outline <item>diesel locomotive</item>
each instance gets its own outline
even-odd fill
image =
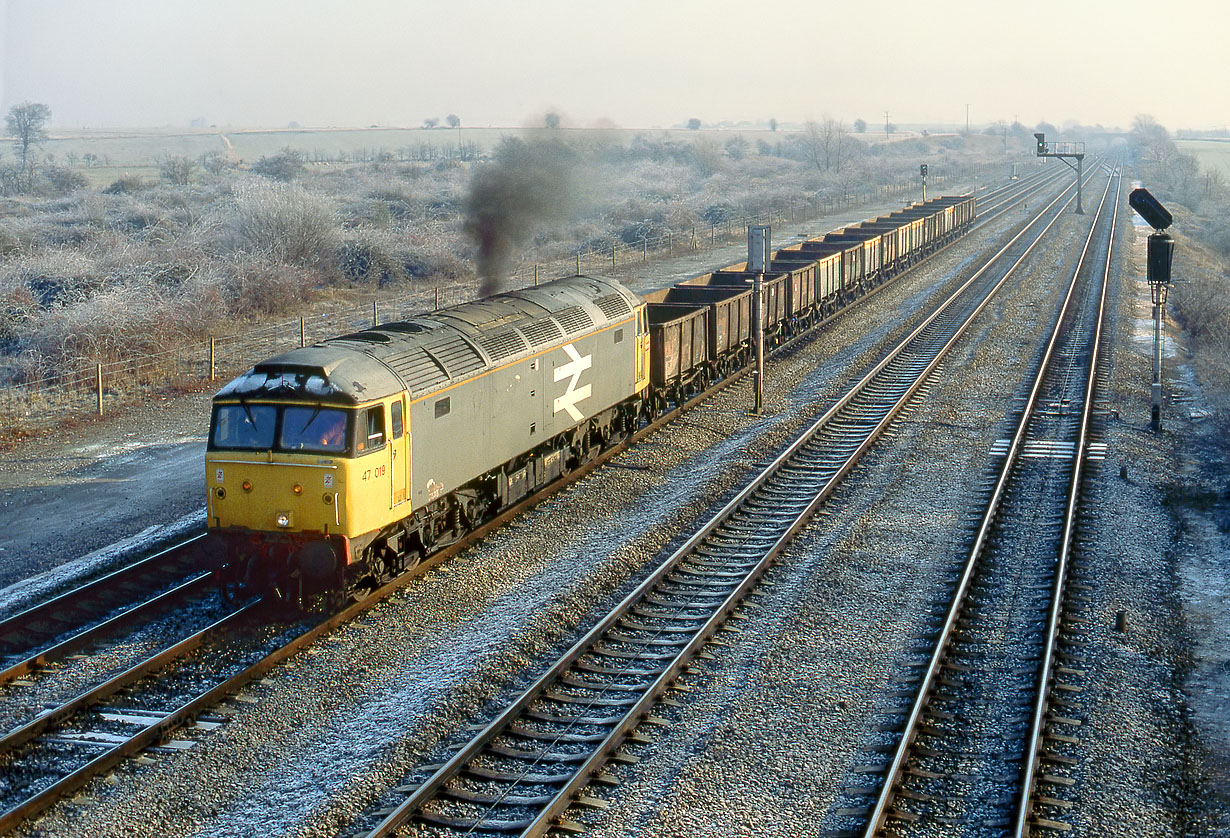
[[[227,384],[214,398],[206,459],[211,555],[224,596],[233,599],[257,592],[300,604],[315,596],[357,595],[395,576],[633,432],[647,418],[743,367],[751,355],[751,276],[740,263],[641,298],[613,279],[580,275],[498,295],[320,342],[268,359]],[[777,343],[807,328],[962,233],[975,218],[974,197],[941,198],[775,252],[763,282],[766,342]]]

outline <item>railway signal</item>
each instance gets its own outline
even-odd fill
[[[1129,195],[1129,205],[1156,231],[1147,239],[1146,266],[1146,277],[1150,288],[1154,321],[1154,339],[1151,394],[1151,427],[1154,432],[1161,431],[1161,354],[1162,320],[1170,281],[1175,240],[1164,231],[1173,223],[1173,215],[1144,188],[1137,188]]]
[[[920,165],[920,174],[922,185],[922,201],[926,202],[927,199],[926,194],[926,180],[928,173],[928,165],[924,163]]]
[[[1036,151],[1036,156],[1042,158],[1052,157],[1061,159],[1066,164],[1073,168],[1076,173],[1077,201],[1076,214],[1084,214],[1082,203],[1083,160],[1085,153],[1083,142],[1065,142],[1047,143],[1044,132],[1034,133],[1037,142]],[[1075,167],[1068,159],[1076,159]]]
[[[753,331],[756,360],[755,368],[752,373],[754,396],[754,404],[753,413],[757,415],[761,413],[763,401],[764,355],[764,306],[763,283],[764,273],[770,265],[771,247],[771,227],[767,225],[748,225],[748,257],[747,270],[756,272],[753,282]]]

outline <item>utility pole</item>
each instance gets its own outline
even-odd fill
[[[970,130],[970,104],[967,102],[965,106],[966,110],[966,123],[965,132],[968,137]]]
[[[890,126],[889,117],[890,115],[888,110],[884,111],[885,121],[885,127],[886,139],[890,134]]]

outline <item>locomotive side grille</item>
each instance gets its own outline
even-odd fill
[[[617,320],[631,313],[632,309],[626,298],[618,294],[611,294],[598,298],[595,302],[598,308],[611,320]]]
[[[573,306],[561,310],[555,313],[555,317],[568,333],[573,333],[591,328],[594,324],[591,316],[583,309],[577,306]]]
[[[528,347],[522,337],[515,331],[510,330],[494,335],[485,335],[479,341],[481,348],[486,352],[494,363],[504,358],[526,351]]]
[[[558,324],[550,318],[542,318],[520,328],[521,332],[532,347],[537,347],[551,343],[562,338],[563,334]]]

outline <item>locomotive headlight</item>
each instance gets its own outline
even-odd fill
[[[291,526],[291,516],[289,512],[280,512],[276,515],[275,522],[278,527],[287,528]]]
[[[215,493],[218,499],[224,499],[226,495],[225,487],[220,486],[216,488]]]
[[[323,501],[326,505],[330,505],[333,503],[334,497],[331,493],[324,493],[323,497]]]
[[[249,481],[245,480],[242,484],[242,489],[246,492],[252,492],[252,485]]]

